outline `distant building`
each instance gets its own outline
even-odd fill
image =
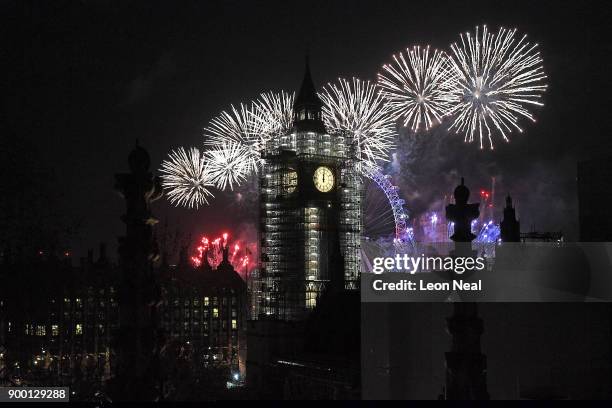
[[[521,242],[559,242],[559,243],[564,241],[564,236],[561,231],[555,232],[549,232],[531,231],[529,232],[521,233],[520,238]]]
[[[173,275],[162,279],[163,302],[161,326],[170,337],[191,345],[201,364],[205,365],[209,364],[228,363],[233,373],[244,377],[246,360],[246,322],[248,315],[247,285],[230,264],[225,249],[223,259],[216,269],[205,267],[192,268],[185,260],[181,266],[166,270]]]
[[[120,309],[117,297],[117,283],[119,268],[107,259],[103,245],[99,257],[95,262],[92,254],[78,266],[72,266],[69,259],[50,258],[37,260],[29,265],[0,265],[0,384],[9,384],[17,379],[25,383],[56,384],[70,383],[80,378],[101,382],[113,375],[116,339]],[[246,356],[246,322],[248,310],[246,284],[229,263],[223,262],[215,269],[204,270],[194,267],[185,260],[177,266],[162,265],[154,271],[159,275],[161,284],[160,327],[167,342],[177,342],[183,347],[188,346],[196,367],[225,366],[233,375],[244,376]]]
[[[117,271],[106,258],[104,246],[101,246],[100,258],[94,262],[92,252],[76,267],[71,266],[69,258],[61,259],[51,256],[33,260],[28,264],[0,264],[0,335],[0,367],[4,365],[4,372],[0,381],[6,383],[37,382],[36,378],[50,376],[61,383],[79,378],[104,380],[109,377],[112,358],[113,333],[118,327]]]
[[[612,200],[612,157],[601,157],[578,163],[577,170],[577,178],[579,213],[580,241],[587,242],[605,242],[612,241],[612,217],[610,217],[609,204]]]

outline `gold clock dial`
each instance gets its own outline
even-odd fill
[[[321,166],[316,169],[314,173],[313,179],[315,187],[322,192],[327,192],[331,191],[334,186],[335,179],[332,170],[325,166]]]

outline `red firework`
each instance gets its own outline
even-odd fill
[[[238,240],[230,244],[229,240],[230,234],[224,232],[221,236],[212,240],[205,236],[202,237],[195,249],[195,254],[190,258],[192,263],[195,267],[201,266],[205,256],[213,270],[217,268],[223,259],[223,251],[227,249],[228,253],[228,259],[230,263],[241,277],[246,278],[254,266],[253,255],[255,252],[255,243],[244,242]]]

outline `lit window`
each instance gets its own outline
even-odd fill
[[[82,325],[83,324],[77,323],[75,329],[75,334],[78,335],[82,335],[83,333],[83,329]]]
[[[51,328],[52,328],[52,336],[58,336],[59,334],[59,329],[58,325],[54,324]]]
[[[209,306],[209,297],[204,297],[204,306]]]
[[[232,319],[231,324],[233,330],[237,329],[237,321],[236,319]]]
[[[213,308],[213,316],[214,318],[218,318],[219,314],[219,309],[217,308]]]
[[[309,308],[314,308],[316,305],[316,294],[314,293],[306,293],[306,307]]]

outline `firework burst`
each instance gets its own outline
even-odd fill
[[[404,126],[409,127],[415,132],[424,127],[428,130],[433,126],[440,123],[445,115],[449,113],[453,106],[451,92],[453,80],[447,55],[441,51],[435,50],[431,53],[429,46],[423,48],[416,46],[406,50],[406,56],[403,52],[393,56],[393,62],[383,65],[384,72],[378,74],[378,83],[394,117],[401,120]]]
[[[541,95],[548,87],[543,83],[546,77],[543,70],[541,57],[536,44],[532,45],[526,41],[526,36],[516,37],[516,29],[510,30],[501,27],[496,34],[491,34],[485,25],[481,31],[478,26],[473,37],[471,33],[461,34],[461,42],[452,44],[450,57],[454,80],[452,94],[456,104],[452,111],[453,118],[449,129],[464,134],[466,142],[471,142],[478,136],[482,149],[485,137],[493,150],[493,137],[497,132],[507,143],[509,134],[514,130],[522,131],[518,123],[521,116],[535,122],[535,118],[527,107],[534,106],[541,106]]]
[[[253,102],[253,108],[251,111],[251,119],[254,123],[253,127],[260,132],[260,138],[263,138],[262,144],[272,138],[284,135],[290,132],[293,122],[293,107],[295,95],[282,91],[279,93],[269,92],[261,94],[259,98]]]
[[[234,147],[240,147],[241,152],[248,151],[248,154],[243,154],[244,163],[244,171],[248,172],[257,172],[260,161],[260,151],[263,146],[264,141],[262,138],[265,129],[261,128],[262,122],[254,121],[253,118],[255,109],[252,103],[249,107],[241,103],[238,109],[232,105],[229,111],[223,111],[216,117],[211,120],[208,126],[204,128],[204,145],[212,148],[217,151],[224,150],[234,150]]]
[[[252,151],[240,143],[230,141],[220,146],[215,146],[204,153],[204,157],[208,160],[207,166],[210,179],[219,190],[225,190],[228,186],[232,191],[235,184],[237,186],[246,179],[251,170],[249,163],[253,162]]]
[[[208,197],[214,197],[209,188],[214,186],[214,184],[205,161],[204,155],[196,148],[192,148],[187,151],[182,147],[169,154],[168,160],[163,161],[160,170],[162,174],[162,186],[167,192],[168,197],[171,203],[177,206],[182,205],[191,208],[197,208],[201,205],[208,204]]]
[[[381,95],[377,86],[372,83],[354,78],[350,82],[345,79],[339,79],[337,83],[325,86],[319,96],[323,103],[323,117],[327,130],[332,133],[346,133],[355,138],[359,151],[360,160],[375,166],[378,161],[388,161],[390,151],[395,145],[395,124],[387,103]]]

